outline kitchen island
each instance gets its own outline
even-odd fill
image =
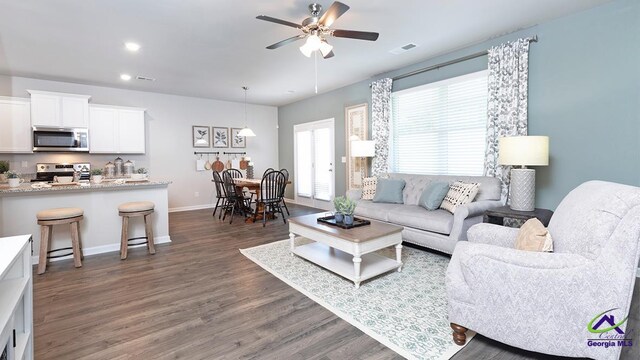
[[[87,186],[73,185],[63,185],[40,188],[35,188],[28,182],[16,188],[10,188],[6,185],[0,185],[0,237],[28,234],[33,234],[34,254],[38,254],[40,239],[40,227],[37,223],[36,214],[40,210],[63,207],[76,207],[84,209],[84,218],[79,225],[84,256],[119,250],[122,220],[118,213],[118,207],[121,203],[136,201],[152,201],[155,205],[152,224],[156,244],[170,242],[168,223],[168,186],[171,182],[150,180],[152,181],[118,183],[106,180],[100,184],[91,184]],[[70,246],[71,240],[68,226],[55,226],[50,250]],[[133,219],[129,225],[129,238],[144,236],[144,227],[142,219]],[[37,263],[37,257],[33,257],[33,261]]]

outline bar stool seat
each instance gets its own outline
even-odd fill
[[[148,201],[141,201],[137,202],[130,202],[122,204],[118,207],[119,212],[133,212],[153,210],[155,206],[156,205],[152,202]]]
[[[51,258],[55,258],[73,255],[74,263],[76,268],[82,267],[82,258],[83,260],[81,241],[79,229],[79,223],[83,218],[83,209],[79,208],[56,208],[54,209],[48,209],[40,211],[36,214],[37,222],[41,227],[41,235],[39,259],[37,273],[40,274],[46,272],[47,260]],[[72,246],[64,248],[49,250],[50,243],[52,238],[53,230],[53,225],[62,225],[69,224],[71,237]],[[72,250],[72,252],[58,255],[48,255],[63,250]]]
[[[70,218],[84,215],[83,214],[83,209],[79,208],[55,208],[53,209],[49,209],[40,211],[36,214],[37,220],[57,220]]]
[[[145,201],[140,201],[138,202],[132,202],[124,203],[118,206],[119,215],[122,217],[122,227],[120,251],[122,261],[126,259],[128,255],[128,247],[131,246],[146,244],[149,254],[155,254],[154,239],[150,215],[154,212],[155,205],[153,202]],[[143,215],[144,219],[145,229],[145,236],[142,237],[128,238],[129,219],[132,217],[138,217]],[[142,239],[146,241],[134,243],[129,242]]]

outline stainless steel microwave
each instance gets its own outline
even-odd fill
[[[37,127],[33,126],[33,152],[88,152],[89,150],[88,130],[85,128],[69,128]]]

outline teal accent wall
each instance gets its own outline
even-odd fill
[[[340,161],[345,152],[344,107],[370,101],[369,83],[375,79],[394,76],[484,50],[492,46],[521,37],[537,35],[540,41],[531,45],[529,63],[529,135],[548,135],[550,139],[550,166],[537,168],[537,206],[554,209],[568,192],[584,181],[598,179],[640,186],[640,0],[620,0],[500,37],[410,66],[377,76],[371,79],[280,107],[278,111],[279,131],[279,166],[293,170],[293,124],[335,117],[336,145],[336,194],[340,195],[345,193],[345,165]],[[393,90],[400,90],[485,69],[487,61],[485,56],[396,81]],[[293,198],[293,187],[289,188],[287,196]]]

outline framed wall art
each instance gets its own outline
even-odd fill
[[[212,127],[213,145],[214,148],[225,148],[229,147],[229,128],[225,127]]]
[[[366,177],[367,169],[367,158],[355,158],[351,156],[351,141],[356,140],[368,140],[368,103],[345,107],[346,152],[347,190],[362,188],[362,179]]]
[[[209,126],[192,126],[192,139],[194,148],[209,148],[211,145],[210,129]]]
[[[231,128],[231,147],[234,148],[246,148],[246,137],[238,135],[242,129],[240,128]]]

